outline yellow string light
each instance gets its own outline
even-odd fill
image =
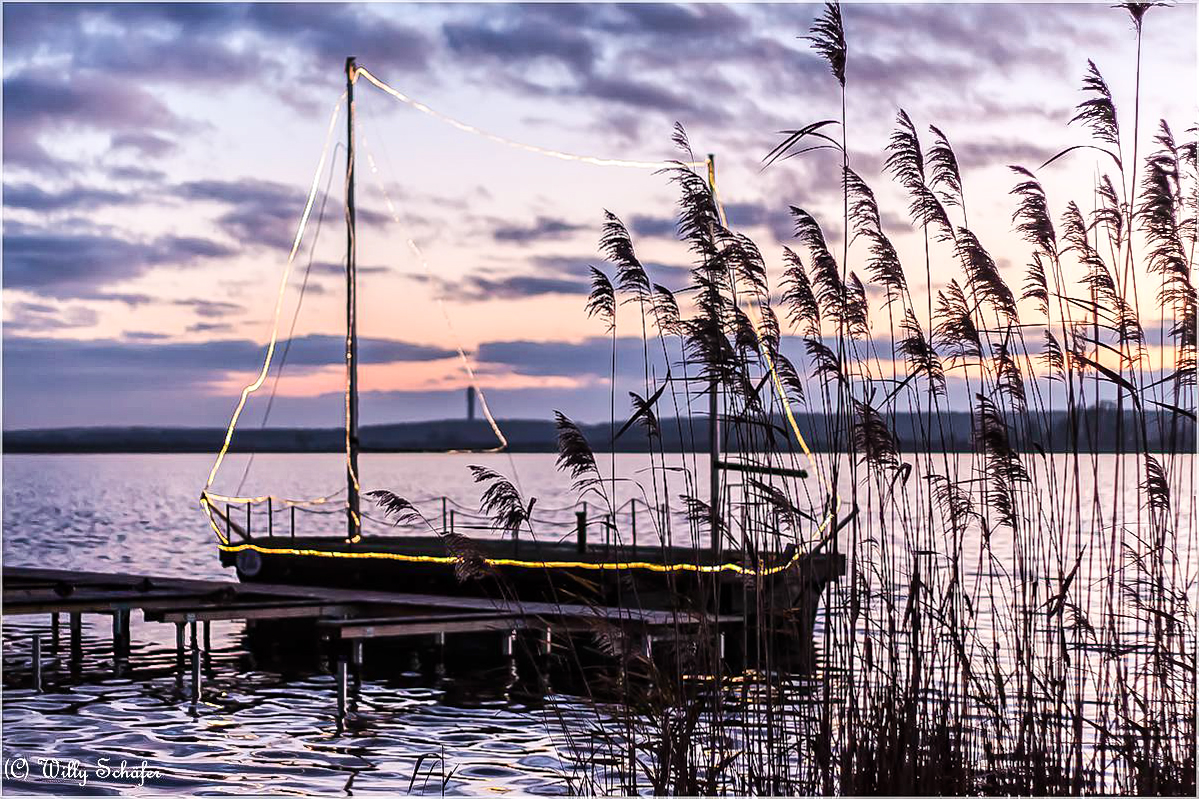
[[[383,91],[403,103],[423,113],[465,132],[484,137],[499,144],[561,160],[586,163],[598,166],[656,170],[677,165],[676,162],[630,160],[608,158],[570,153],[520,142],[486,131],[437,111],[428,106],[401,92],[375,76],[364,67],[358,65],[355,76],[363,77]],[[699,166],[701,162],[690,162],[687,166]]]
[[[277,344],[280,315],[292,266],[304,235],[319,186],[319,179],[328,156],[335,126],[345,94],[334,105],[321,155],[310,188],[305,206],[280,280],[274,309],[271,333],[262,368],[256,379],[243,389],[230,421],[221,447],[201,495],[200,503],[214,529],[218,531],[218,537],[223,538],[213,516],[208,492],[212,485],[227,453],[238,421],[250,394],[258,390],[266,380]]]
[[[486,565],[544,569],[571,568],[595,571],[611,571],[644,570],[662,573],[686,571],[705,574],[727,572],[757,577],[774,575],[791,568],[802,556],[798,549],[787,562],[777,566],[760,569],[748,568],[736,563],[705,565],[685,563],[667,564],[633,561],[622,562],[618,561],[591,562],[579,561],[529,561],[506,558],[483,558]],[[458,563],[460,559],[453,556],[413,555],[391,552],[349,551],[280,547],[266,547],[251,543],[231,544],[223,542],[218,546],[222,552],[235,553],[248,550],[267,555],[273,555],[353,559],[389,560],[402,562],[447,565]]]

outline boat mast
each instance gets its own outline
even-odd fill
[[[359,537],[361,526],[358,468],[359,439],[358,430],[358,407],[356,297],[355,174],[354,98],[353,93],[356,69],[356,57],[347,57],[346,62],[347,92],[347,135],[346,188],[347,251],[346,260],[347,302],[347,366],[348,374],[347,397],[347,484],[348,492],[347,515],[347,539],[352,542]]]

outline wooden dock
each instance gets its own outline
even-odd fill
[[[84,613],[112,617],[114,659],[127,658],[130,648],[130,613],[140,610],[146,622],[175,625],[179,663],[186,663],[185,631],[191,629],[192,701],[200,700],[201,626],[205,650],[209,648],[209,627],[212,622],[310,619],[337,650],[339,707],[344,709],[347,663],[361,665],[363,640],[429,636],[442,645],[447,635],[507,632],[507,654],[511,654],[511,642],[517,630],[533,630],[547,651],[554,634],[583,634],[605,625],[649,648],[653,640],[741,622],[740,616],[703,616],[671,611],[535,602],[518,602],[486,598],[254,583],[4,566],[2,615],[50,615],[53,641],[57,645],[61,615],[69,616],[72,661],[81,658],[81,621]],[[36,690],[42,684],[41,638],[34,638],[32,668]]]

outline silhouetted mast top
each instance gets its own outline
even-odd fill
[[[356,267],[354,99],[353,94],[356,65],[356,57],[347,57],[346,62],[347,92],[347,163],[346,190],[347,252],[346,259],[347,303],[347,400],[346,423],[347,445],[347,539],[352,542],[360,536],[361,523],[358,481],[358,453],[359,449],[358,418],[356,305]]]

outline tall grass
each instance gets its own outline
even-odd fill
[[[792,205],[796,242],[783,251],[786,270],[776,290],[755,242],[726,226],[716,198],[679,129],[680,163],[667,173],[679,193],[678,234],[692,255],[691,285],[673,292],[652,281],[620,219],[608,214],[600,247],[616,271],[596,270],[588,310],[615,332],[617,308],[641,330],[645,371],[621,434],[642,436],[652,469],[634,485],[603,476],[588,443],[569,419],[559,415],[561,460],[583,498],[598,498],[615,525],[618,545],[629,541],[617,488],[644,499],[652,535],[664,544],[672,534],[671,487],[682,481],[687,535],[698,546],[715,534],[728,557],[751,565],[790,546],[844,551],[848,574],[827,590],[817,630],[817,661],[794,666],[793,621],[773,607],[765,580],[707,581],[695,606],[720,607],[722,591],[743,597],[736,670],[714,625],[676,639],[665,657],[614,628],[594,631],[611,661],[608,691],[589,683],[595,713],[588,719],[558,717],[566,751],[577,756],[570,786],[580,792],[832,794],[1194,794],[1196,760],[1195,326],[1196,144],[1179,142],[1163,120],[1147,157],[1138,154],[1141,29],[1161,12],[1128,3],[1138,43],[1133,131],[1127,138],[1103,73],[1089,61],[1075,119],[1091,139],[1034,167],[1012,167],[1012,242],[1021,242],[1029,257],[1023,275],[1006,274],[969,223],[967,184],[947,133],[932,125],[927,145],[911,117],[900,109],[885,155],[885,174],[906,192],[911,229],[923,242],[924,297],[914,293],[871,186],[849,163],[846,130],[846,21],[835,4],[818,16],[810,38],[840,86],[840,118],[798,126],[765,158],[773,170],[814,149],[839,151],[843,241],[829,242],[815,213]],[[721,497],[699,497],[702,465],[661,443],[666,408],[694,443],[700,424],[691,408],[712,385],[722,401],[722,447],[769,466],[808,469],[808,479],[768,477],[724,481]],[[1049,198],[1038,174],[1076,157],[1095,159],[1099,178],[1075,198]],[[788,407],[820,415],[830,447],[809,462],[787,421]],[[949,413],[969,410],[973,435],[970,452],[948,451]],[[1143,321],[1137,283],[1155,286],[1160,313]],[[505,525],[534,527],[523,498],[512,496]],[[637,604],[636,585],[621,583],[617,602]],[[1097,454],[1113,434],[1099,423],[1114,420],[1114,454]],[[916,429],[896,436],[900,418]]]

